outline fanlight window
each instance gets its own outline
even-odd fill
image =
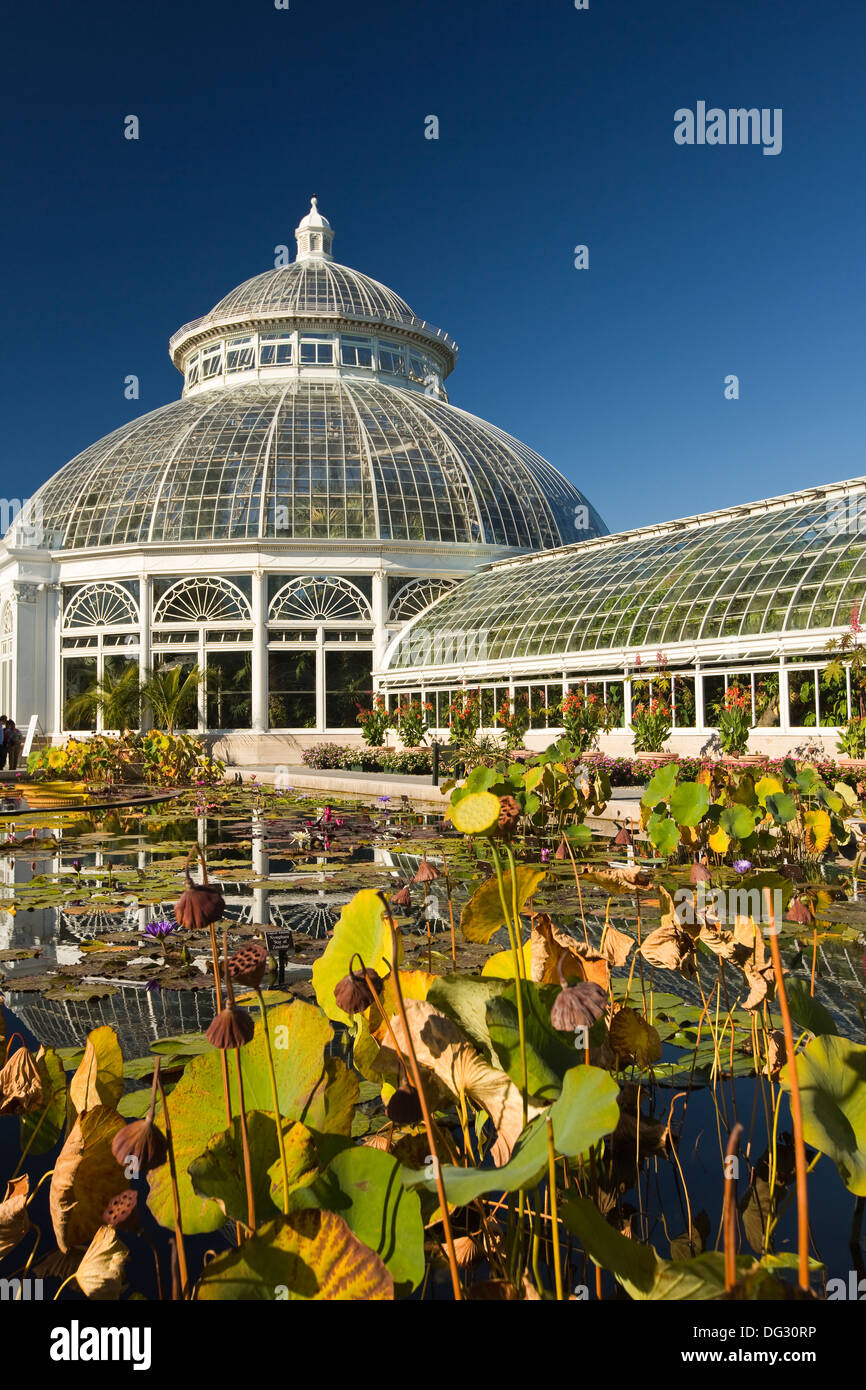
[[[392,623],[405,623],[422,611],[455,586],[457,581],[449,580],[435,580],[419,579],[411,581],[400,590],[391,605],[388,621]]]
[[[138,607],[131,593],[121,585],[110,582],[85,585],[73,593],[65,609],[63,621],[65,628],[111,627],[137,625],[139,621]]]
[[[340,578],[310,577],[297,577],[281,588],[271,603],[269,618],[271,622],[371,622],[370,608],[363,594],[355,586]]]
[[[186,579],[178,581],[169,588],[156,604],[154,612],[154,624],[167,623],[183,623],[190,624],[235,622],[250,623],[252,618],[250,605],[241,590],[231,582],[220,578]]]

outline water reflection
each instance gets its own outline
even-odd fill
[[[100,821],[83,818],[16,840],[15,851],[0,855],[0,951],[39,952],[2,963],[4,1004],[42,1041],[51,1046],[81,1046],[89,1030],[104,1023],[115,1027],[125,1056],[141,1055],[157,1037],[205,1029],[215,1013],[215,992],[204,984],[205,957],[193,961],[203,970],[201,988],[158,988],[163,963],[160,950],[143,933],[150,923],[173,917],[173,898],[154,903],[139,902],[130,890],[128,902],[95,902],[95,895],[125,896],[114,871],[136,869],[145,874],[172,860],[171,876],[180,890],[177,850],[197,841],[210,848],[211,878],[221,884],[228,922],[271,930],[291,930],[300,943],[324,943],[359,885],[359,873],[376,887],[413,877],[421,856],[398,852],[387,844],[351,845],[335,863],[332,844],[310,848],[296,821],[268,822],[259,811],[243,818],[120,819],[113,813]],[[100,975],[98,962],[74,983],[105,988],[104,997],[87,999],[50,999],[36,989],[16,988],[32,978],[86,962],[85,943],[110,935],[113,940],[127,934],[142,947],[127,965],[153,960],[153,981]],[[61,884],[63,901],[28,907],[19,890],[45,878],[46,893],[56,895]],[[430,893],[427,911],[433,926],[444,925],[445,910],[434,893]],[[343,890],[334,887],[334,879],[350,867],[354,881]],[[286,979],[310,977],[310,966],[291,966]],[[231,870],[245,869],[248,880],[225,877]],[[391,821],[384,815],[380,822],[385,839]],[[6,835],[10,845],[16,834],[13,826]],[[88,844],[88,836],[102,840],[98,845]],[[58,976],[58,988],[69,982]]]

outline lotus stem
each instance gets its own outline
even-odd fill
[[[173,1205],[177,1255],[180,1277],[182,1299],[189,1297],[189,1284],[182,1225],[180,1203],[170,1118],[166,1097],[161,1077],[159,1073],[160,1059],[156,1059],[155,1078],[161,1100],[165,1125]]]
[[[809,1291],[809,1241],[807,1171],[800,1090],[796,1062],[792,1025],[783,977],[781,957],[776,929],[771,890],[764,888],[764,901],[773,966],[786,1046],[792,1119],[794,1134],[798,1221],[798,1280],[800,1289]]]
[[[730,1132],[725,1155],[725,1174],[723,1208],[723,1229],[725,1284],[726,1292],[731,1293],[736,1283],[736,1221],[737,1161],[736,1157],[743,1126],[738,1121]]]
[[[254,1233],[256,1228],[256,1216],[248,1131],[246,1118],[241,1056],[241,1047],[233,1048],[235,1052],[239,1099],[239,1119],[242,1141],[247,1202],[248,1224],[250,1231]],[[234,1007],[234,993],[228,963],[228,931],[223,929],[223,945],[225,965],[227,998],[229,1007]],[[278,1114],[277,1119],[278,1128],[280,1123]]]
[[[428,1140],[435,1167],[435,1176],[450,1271],[455,1301],[462,1301],[463,1298],[446,1194],[436,1147],[436,1140],[430,1112],[414,1047],[414,1043],[406,1014],[399,977],[399,969],[394,965],[393,974],[397,1004],[406,1039],[406,1049],[410,1063],[413,1081],[420,1103]],[[392,953],[395,964],[398,958],[398,939],[397,930],[387,898],[380,891],[379,896],[388,919],[392,944]]]
[[[457,966],[456,955],[456,938],[454,917],[450,879],[446,855],[443,849],[442,856],[443,870],[449,914],[450,924],[452,962],[452,970],[456,970]]]
[[[551,1210],[550,1214],[553,1246],[553,1256],[556,1296],[557,1301],[564,1301],[559,1233],[559,1227],[556,1191],[556,1157],[555,1152],[552,1120],[549,1114],[546,1119],[548,1158],[549,1187]]]
[[[256,986],[256,990],[262,1017],[262,1023],[265,1039],[272,1096],[277,1127],[277,1135],[283,1182],[283,1211],[287,1216],[289,1208],[289,1188],[288,1171],[277,1083],[273,1058],[266,1007],[260,986]]]
[[[521,978],[518,959],[520,950],[519,937],[512,923],[506,900],[501,863],[495,842],[490,840],[492,856],[497,879],[500,899],[514,961],[515,977],[515,985],[522,1078],[523,1124],[525,1128],[528,1117],[528,1072]],[[513,866],[514,862],[512,857],[512,878],[514,878]]]

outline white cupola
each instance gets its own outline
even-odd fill
[[[298,250],[297,255],[298,260],[314,258],[332,261],[331,249],[334,233],[329,222],[318,212],[317,199],[314,195],[311,200],[311,209],[301,221],[295,231]]]

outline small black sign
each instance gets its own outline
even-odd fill
[[[282,930],[284,931],[265,931],[265,937],[267,948],[271,952],[294,950],[294,940],[292,931]]]

